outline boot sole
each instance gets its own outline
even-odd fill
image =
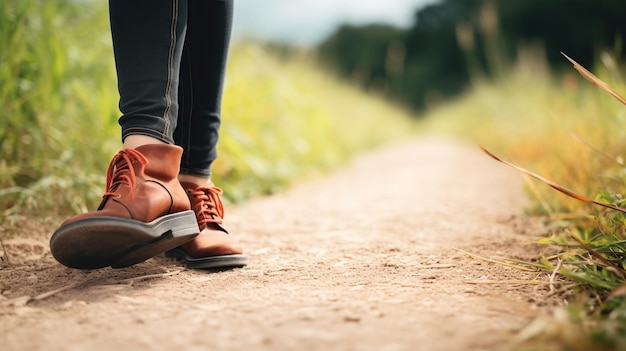
[[[187,255],[185,251],[182,248],[178,247],[177,248],[170,250],[165,253],[165,256],[173,258],[182,262],[187,268],[194,269],[214,269],[219,270],[223,269],[238,268],[245,267],[248,263],[248,257],[244,254],[221,255],[217,256],[210,256],[198,258],[193,258]]]
[[[190,210],[162,216],[151,222],[146,223],[135,220],[113,217],[93,217],[76,221],[57,229],[50,239],[50,245],[51,253],[57,261],[71,268],[92,269],[107,267],[120,268],[129,266],[143,261],[190,241],[199,234],[199,230],[194,212]]]

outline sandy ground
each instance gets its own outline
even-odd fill
[[[546,282],[545,274],[518,270],[471,256],[466,253],[494,259],[509,258],[531,259],[540,255],[541,248],[526,243],[537,239],[539,227],[521,214],[528,204],[519,174],[482,154],[475,146],[434,138],[424,138],[397,144],[362,155],[332,174],[300,184],[279,195],[255,199],[240,207],[227,209],[226,226],[244,244],[250,259],[249,267],[226,272],[186,271],[177,262],[161,256],[129,268],[83,271],[66,268],[53,261],[47,247],[48,237],[58,223],[25,223],[3,236],[4,251],[0,271],[0,349],[7,350],[461,350],[501,350],[509,348],[517,333],[545,310],[546,284],[532,285],[528,281]]]

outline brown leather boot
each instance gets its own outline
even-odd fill
[[[194,212],[190,210],[190,205],[187,195],[177,179],[182,152],[182,147],[164,144],[154,144],[120,151],[112,160],[107,171],[107,190],[97,211],[77,215],[64,222],[51,237],[50,246],[52,254],[60,263],[73,268],[89,269],[110,266],[115,268],[129,266],[169,250],[194,238],[199,232]]]
[[[182,186],[186,191],[197,219],[201,232],[197,237],[175,249],[168,251],[165,255],[181,260],[188,268],[205,269],[222,269],[247,266],[248,258],[243,253],[243,249],[227,231],[222,225],[224,216],[223,205],[220,196],[223,190],[214,186],[199,186],[193,183],[181,182]]]

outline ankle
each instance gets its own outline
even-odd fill
[[[158,139],[150,136],[142,135],[130,135],[125,138],[123,143],[125,148],[134,149],[140,146],[146,145],[157,144],[168,144]]]
[[[215,186],[211,179],[206,177],[196,176],[185,174],[180,174],[178,175],[178,179],[182,184],[182,182],[195,184],[195,185],[200,186],[206,186],[213,187]]]

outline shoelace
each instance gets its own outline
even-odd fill
[[[192,207],[196,213],[198,224],[201,227],[208,223],[214,223],[221,224],[224,217],[224,210],[222,202],[220,198],[222,191],[219,187],[205,187],[201,186],[193,190],[188,190],[189,193],[192,199]]]
[[[122,185],[126,185],[133,189],[136,183],[136,176],[135,171],[132,165],[133,162],[138,162],[144,165],[148,162],[147,158],[139,152],[133,149],[123,149],[114,157],[109,165],[107,172],[106,185],[106,191],[103,196],[103,200],[109,196],[117,196],[116,190]],[[131,200],[133,197],[133,192],[131,191]]]

